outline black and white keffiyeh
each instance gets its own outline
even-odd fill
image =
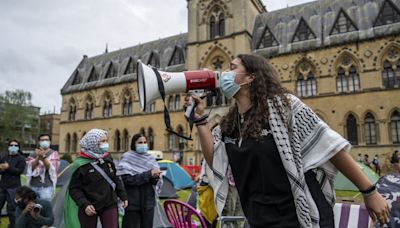
[[[103,157],[105,153],[101,151],[99,147],[99,143],[101,138],[103,137],[107,137],[107,132],[103,130],[99,129],[92,129],[86,133],[84,137],[80,140],[81,151],[88,156],[95,159],[99,159]]]
[[[349,151],[351,147],[348,141],[334,131],[325,123],[307,106],[296,97],[289,94],[290,107],[285,113],[289,126],[287,126],[280,116],[277,108],[272,100],[269,100],[269,122],[274,140],[276,144],[290,183],[296,209],[297,216],[301,227],[308,228],[319,228],[319,218],[318,209],[313,199],[305,181],[304,173],[310,170],[314,171],[321,186],[323,192],[327,200],[333,206],[335,202],[335,197],[333,185],[337,170],[329,160],[337,153],[342,150]],[[228,179],[226,174],[229,163],[220,127],[219,126],[213,129],[214,143],[214,155],[213,160],[214,182],[214,195],[217,212],[221,214],[228,192]],[[276,103],[281,106],[282,104],[280,98],[276,97]]]

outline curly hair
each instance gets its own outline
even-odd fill
[[[241,134],[243,138],[247,139],[251,138],[256,139],[260,139],[262,130],[268,122],[269,117],[268,100],[271,99],[275,107],[278,107],[278,111],[280,116],[285,122],[287,124],[284,114],[285,108],[291,106],[287,95],[290,92],[282,86],[277,76],[276,72],[268,61],[264,57],[253,54],[240,54],[236,57],[241,60],[241,62],[246,70],[246,72],[255,76],[254,80],[250,83],[250,99],[252,104],[252,108],[249,111],[247,119],[252,121],[245,121],[243,125]],[[223,118],[220,125],[223,134],[228,135],[232,134],[232,133],[238,124],[239,117],[237,103],[230,108],[227,114]],[[281,100],[283,107],[279,106],[278,104],[277,97]]]

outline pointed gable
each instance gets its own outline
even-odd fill
[[[78,70],[75,72],[75,73],[72,83],[72,85],[76,85],[81,83],[82,82],[82,78]]]
[[[160,62],[155,53],[153,52],[152,52],[147,63],[148,64],[149,64],[154,67],[159,68],[160,66]]]
[[[117,76],[117,72],[116,68],[112,62],[109,65],[105,78],[110,78],[115,77]]]
[[[307,40],[316,39],[316,36],[309,26],[303,18],[301,18],[298,26],[296,30],[292,39],[292,42],[296,42],[303,41]]]
[[[396,5],[390,0],[385,0],[383,3],[381,8],[375,21],[374,26],[380,26],[395,23],[400,22],[400,11]]]
[[[279,44],[275,37],[268,27],[269,26],[265,26],[264,32],[262,37],[259,42],[257,46],[257,49],[267,48],[269,47],[278,46]]]
[[[132,58],[133,57],[130,57],[124,73],[125,74],[130,74],[135,73],[136,67],[136,65]]]
[[[95,69],[95,67],[92,67],[91,72],[90,70],[90,75],[88,81],[88,82],[97,81],[98,79],[98,75]]]
[[[330,35],[334,35],[344,33],[350,32],[358,30],[358,29],[354,23],[351,19],[342,8],[339,12],[338,16],[336,18],[333,26],[331,30]]]
[[[184,63],[184,59],[182,49],[177,46],[175,46],[175,48],[169,62],[168,66],[179,65],[177,64],[182,64]]]

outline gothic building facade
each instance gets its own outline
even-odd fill
[[[278,73],[282,84],[307,103],[321,118],[353,144],[353,156],[359,153],[373,155],[378,154],[383,163],[387,162],[387,158],[392,151],[400,148],[400,0],[320,0],[275,11],[268,12],[259,0],[188,0],[188,33],[178,35],[91,57],[84,56],[62,89],[62,111],[60,129],[60,152],[72,153],[79,150],[79,139],[90,129],[95,127],[109,130],[111,149],[116,155],[129,149],[131,136],[139,131],[147,136],[151,150],[163,150],[166,158],[181,157],[184,164],[198,164],[201,158],[200,147],[196,131],[192,133],[194,141],[185,141],[165,131],[162,100],[158,100],[149,106],[145,112],[140,111],[137,92],[135,63],[139,59],[164,71],[179,71],[206,68],[221,70],[228,68],[230,62],[238,53],[257,53],[268,59]],[[189,127],[183,115],[182,107],[184,94],[175,94],[167,97],[166,104],[170,111],[174,131],[189,135]],[[207,103],[211,110],[210,126],[217,124],[232,102],[218,93],[215,97],[207,99]]]

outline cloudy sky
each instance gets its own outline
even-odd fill
[[[93,56],[103,53],[107,42],[109,51],[117,50],[160,38],[187,32],[187,15],[186,0],[87,0],[83,1],[73,0],[0,0],[0,93],[9,90],[22,89],[31,92],[33,96],[32,103],[36,106],[41,107],[41,112],[59,112],[61,101],[60,90],[84,55]],[[312,0],[262,0],[269,11],[307,2]]]

